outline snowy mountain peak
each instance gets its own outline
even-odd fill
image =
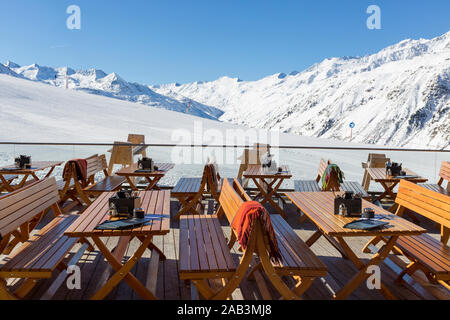
[[[4,74],[16,77],[18,77],[18,74],[11,69],[7,66],[0,63],[0,74]]]
[[[11,69],[17,68],[21,68],[19,67],[21,66],[9,60],[4,64],[4,65]]]
[[[356,127],[353,131],[354,142],[383,144],[387,145],[420,147],[427,146],[442,148],[450,146],[450,32],[433,39],[405,40],[374,53],[363,57],[337,57],[325,59],[302,72],[289,75],[278,73],[256,81],[237,82],[225,77],[202,84],[192,83],[179,86],[171,85],[163,85],[153,89],[160,94],[177,93],[195,100],[201,103],[219,108],[225,112],[220,120],[253,127],[262,128],[303,135],[344,140],[349,138],[349,122],[356,122]]]

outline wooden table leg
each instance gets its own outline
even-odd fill
[[[367,268],[371,265],[378,265],[384,260],[385,260],[395,244],[399,236],[392,236],[381,250],[374,254],[368,263],[364,264],[356,255],[341,236],[336,239],[345,251],[347,255],[352,262],[359,271],[341,290],[334,295],[334,299],[338,300],[347,298],[360,284],[371,275],[366,272]],[[380,291],[386,296],[390,298],[395,298],[395,296],[388,290],[386,286],[382,284]]]
[[[148,244],[148,249],[151,251],[155,250],[159,255],[159,260],[161,261],[165,261],[166,259],[166,257],[162,250],[157,247],[153,242],[150,242],[149,246]],[[138,239],[142,242],[146,241],[145,240],[145,237],[138,237]]]
[[[258,182],[256,178],[253,178],[253,181],[259,190],[260,192],[259,194],[263,197],[262,201],[259,202],[263,205],[267,203],[270,203],[279,214],[284,218],[286,218],[286,215],[282,208],[278,207],[280,206],[271,198],[276,194],[277,194],[277,191],[280,187],[284,179],[274,179],[276,181],[272,181],[271,184],[267,183],[268,186],[272,185],[278,180],[278,182],[274,189],[270,187],[271,191],[270,192],[266,192],[262,185]]]
[[[157,184],[161,179],[163,177],[155,177],[152,179],[148,176],[145,177],[149,183],[150,184],[146,187],[145,191],[157,190],[161,190],[160,189],[157,185]]]
[[[199,213],[195,211],[194,205],[195,206],[199,203],[201,198],[202,198],[202,194],[198,194],[194,196],[184,197],[177,197],[177,198],[181,205],[181,208],[177,214],[174,218],[175,220],[179,220],[181,216],[182,215],[188,213],[186,212],[191,212],[193,215],[197,214]]]
[[[98,290],[91,299],[94,300],[99,300],[103,299],[123,280],[144,299],[155,300],[156,296],[149,290],[133,275],[130,272],[134,266],[142,256],[151,243],[152,237],[145,237],[141,245],[129,260],[125,264],[120,263],[102,241],[100,237],[94,236],[92,239],[104,257],[116,272],[107,282],[107,283]]]
[[[51,167],[49,171],[44,178],[44,179],[50,177],[50,176],[54,170],[55,168],[55,166]]]
[[[130,176],[126,176],[127,182],[129,183],[130,187],[133,191],[138,191],[138,189]]]
[[[6,189],[6,191],[11,192],[15,191],[13,190],[15,189],[11,186],[10,182],[7,181],[1,173],[0,175],[0,179],[2,188]]]
[[[380,181],[380,183],[384,189],[385,191],[379,196],[378,196],[374,202],[379,201],[380,201],[385,198],[389,195],[394,201],[396,197],[392,190],[396,187],[399,182],[398,181],[394,182],[389,186],[384,182],[382,181]]]

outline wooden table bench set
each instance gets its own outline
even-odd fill
[[[95,155],[86,159],[87,167],[87,181],[80,181],[74,164],[59,182],[49,175],[60,162],[33,163],[32,169],[12,171],[12,167],[0,172],[1,186],[10,193],[0,197],[0,254],[7,255],[0,267],[0,299],[21,299],[26,297],[40,279],[50,278],[55,279],[41,298],[50,300],[67,277],[65,270],[78,262],[86,250],[92,251],[97,248],[110,267],[105,281],[91,298],[103,299],[124,280],[142,299],[156,299],[159,260],[165,260],[164,252],[153,243],[153,237],[170,233],[170,197],[177,198],[181,206],[174,218],[180,221],[179,256],[179,279],[191,282],[204,299],[229,299],[245,278],[256,279],[263,299],[270,299],[264,278],[270,282],[283,300],[300,299],[315,279],[327,277],[327,266],[310,250],[322,235],[344,258],[350,260],[355,268],[355,276],[333,294],[334,299],[345,299],[369,277],[368,267],[380,265],[392,253],[401,254],[409,260],[408,266],[399,276],[398,281],[420,270],[425,273],[430,282],[440,284],[450,290],[450,251],[447,245],[450,234],[450,206],[449,185],[446,190],[442,183],[450,177],[450,162],[443,162],[438,185],[419,185],[426,178],[396,179],[384,176],[373,166],[366,166],[366,178],[386,186],[385,191],[376,201],[388,196],[395,200],[395,212],[391,212],[369,202],[371,198],[364,187],[355,182],[342,182],[336,192],[322,191],[318,183],[330,162],[321,161],[317,180],[295,181],[295,192],[281,192],[280,187],[285,180],[293,177],[287,165],[278,173],[268,173],[258,165],[247,165],[242,177],[253,181],[258,190],[252,198],[243,187],[240,179],[221,178],[216,165],[206,165],[201,178],[181,178],[172,191],[160,189],[157,183],[175,165],[167,163],[156,164],[158,171],[144,173],[134,163],[111,175],[104,155]],[[268,235],[259,220],[252,224],[247,246],[238,260],[231,254],[239,235],[231,224],[243,203],[254,200],[272,206],[275,212],[270,218],[281,256],[280,261],[274,262],[269,256]],[[149,222],[139,227],[123,230],[96,230],[97,226],[108,219],[109,199],[127,182],[132,190],[138,193]],[[356,219],[334,215],[334,197],[347,191],[362,194],[362,208],[374,208],[377,218],[390,223],[386,226],[368,231],[348,229],[343,226]],[[287,199],[318,228],[308,240],[303,241],[285,220],[284,204]],[[434,221],[441,226],[441,241],[435,240],[426,230],[401,216],[411,211]],[[147,250],[151,251],[147,279],[144,284],[130,272]],[[372,237],[362,251],[373,254],[367,261],[361,260],[345,239],[353,237]],[[61,208],[70,199],[87,207],[79,214],[66,214]],[[214,215],[205,215],[202,202],[208,194],[218,204]],[[32,234],[41,219],[51,209],[55,217],[43,228]],[[132,240],[141,242],[136,251],[124,261],[127,247]],[[220,221],[224,217],[231,227],[231,234],[225,238]],[[134,182],[134,178],[145,178],[148,184],[145,190],[139,190]],[[394,295],[383,282],[380,291],[387,299],[396,299]],[[104,242],[107,237],[117,238],[117,245],[111,251]],[[36,170],[51,170],[42,181],[36,175]],[[11,182],[21,175],[25,176],[16,186]],[[393,193],[393,185],[400,187],[397,194]],[[11,286],[10,281],[15,279],[23,280]],[[29,175],[35,180],[27,183]],[[72,252],[78,242],[77,253]],[[98,173],[104,174],[99,181]]]
[[[32,167],[25,170],[6,167],[1,173],[4,188],[10,192],[0,197],[0,254],[5,255],[0,268],[0,299],[23,299],[30,292],[40,279],[55,278],[51,285],[42,296],[43,300],[51,299],[66,278],[68,266],[76,264],[86,250],[93,251],[95,245],[115,272],[110,278],[91,298],[102,299],[123,280],[144,299],[156,299],[155,294],[159,261],[165,259],[164,253],[151,242],[154,235],[166,235],[170,230],[170,191],[160,191],[155,182],[138,194],[149,222],[137,229],[102,231],[94,229],[99,224],[108,220],[109,200],[127,180],[126,176],[109,175],[105,155],[95,155],[86,159],[87,181],[79,181],[75,163],[69,162],[62,180],[56,181],[55,177],[49,177],[55,166],[63,162],[33,162]],[[151,253],[149,273],[145,285],[138,281],[130,272],[132,268],[142,256],[147,248]],[[88,207],[77,214],[65,214],[61,208],[71,198],[75,204],[83,204]],[[133,255],[123,264],[123,260],[128,244],[134,239],[141,241],[141,245]],[[45,227],[32,234],[44,215],[51,210],[55,216]],[[110,252],[103,241],[105,237],[115,237],[119,239],[116,248]],[[164,163],[154,175],[158,181],[174,165]],[[51,170],[44,179],[39,180],[35,171],[47,169]],[[25,176],[18,185],[12,185],[12,181],[19,175]],[[76,253],[69,254],[77,243],[81,243]],[[20,283],[11,285],[7,282],[18,279]],[[97,173],[103,173],[103,179],[96,179]],[[28,176],[32,176],[34,181],[27,181]],[[136,186],[129,185],[134,191]],[[5,171],[14,174],[5,175]],[[133,174],[131,169],[126,173]]]

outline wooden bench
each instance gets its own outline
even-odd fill
[[[368,160],[366,163],[362,163],[362,167],[364,170],[364,174],[362,184],[364,190],[368,191],[370,186],[371,178],[367,171],[364,169],[369,168],[385,168],[386,162],[390,162],[390,158],[387,158],[385,154],[378,154],[372,153],[368,155]]]
[[[6,181],[6,183],[11,184],[13,180],[17,179],[19,177],[16,175],[4,175],[3,177]],[[3,183],[0,180],[0,192],[1,192],[6,189]]]
[[[450,197],[428,189],[407,181],[401,181],[399,187],[399,191],[397,195],[396,202],[399,206],[396,213],[401,217],[406,210],[410,210],[440,224],[441,226],[441,242],[427,234],[419,235],[421,236],[399,237],[399,238],[394,248],[406,256],[411,262],[403,272],[399,275],[399,280],[406,274],[410,275],[418,270],[422,270],[430,281],[435,283],[437,282],[450,290],[450,249],[447,244],[450,236]]]
[[[201,216],[181,216],[180,229],[180,279],[191,280],[205,299],[228,299],[245,277],[255,253],[260,258],[260,264],[255,269],[264,271],[273,285],[280,293],[284,299],[299,299],[316,277],[325,276],[327,272],[327,268],[301,240],[282,218],[275,215],[272,219],[277,239],[283,259],[281,263],[273,263],[269,257],[265,234],[259,222],[253,224],[248,243],[239,264],[235,263],[232,257],[217,216],[213,215]],[[230,222],[244,201],[231,185],[229,181],[224,179],[219,201],[220,205],[219,215],[225,214]],[[222,279],[225,283],[220,289],[214,289],[208,284],[208,279]],[[289,288],[283,280],[282,276],[291,277],[298,281],[293,288]],[[236,179],[234,185],[239,185]]]
[[[420,186],[422,186],[428,189],[445,195],[450,196],[450,162],[446,162],[444,161],[441,166],[439,176],[439,180],[437,184],[420,184]],[[447,184],[446,189],[443,184],[444,180],[448,183]]]
[[[105,155],[95,155],[86,159],[87,163],[87,175],[88,179],[84,183],[78,180],[75,166],[73,163],[71,169],[66,172],[66,176],[62,180],[57,182],[62,204],[66,202],[70,197],[76,203],[90,205],[93,201],[89,198],[99,196],[103,192],[108,192],[120,190],[122,184],[126,182],[126,178],[114,175],[115,176],[109,176],[107,169],[108,168]],[[95,181],[95,175],[101,172],[103,172],[105,176],[102,180]]]
[[[62,215],[58,205],[59,197],[55,178],[48,178],[11,193],[0,199],[0,227],[1,249],[5,248],[14,232],[30,227],[27,222],[40,215],[51,207],[56,216],[53,220],[24,243],[12,255],[5,258],[0,269],[0,299],[17,299],[24,298],[36,284],[39,279],[52,278],[55,270],[59,270],[60,274],[55,280],[56,284],[62,284],[67,275],[65,270],[67,266],[63,261],[72,248],[79,239],[71,239],[63,235],[64,232],[77,217],[76,215]],[[19,287],[14,291],[8,288],[7,280],[15,278],[22,279]],[[43,296],[49,299],[59,286],[53,284]],[[74,256],[79,258],[89,245],[85,242],[81,247],[79,252]],[[74,264],[74,259],[69,263]]]
[[[294,181],[295,191],[302,192],[321,192],[322,190],[319,184],[326,169],[328,165],[331,161],[326,162],[324,159],[321,159],[318,172],[318,175],[315,180],[298,180]],[[361,194],[364,199],[369,199],[371,198],[367,191],[357,182],[349,181],[345,181],[339,185],[340,191],[351,191],[356,194]]]
[[[200,213],[203,208],[201,202],[206,194],[210,194],[213,199],[218,203],[222,186],[224,179],[221,178],[218,172],[212,172],[211,167],[207,165],[204,168],[203,174],[201,178],[181,178],[172,190],[171,194],[179,201],[182,206],[175,218],[177,221],[181,215],[189,213],[193,214]]]
[[[107,151],[111,153],[108,170],[108,174],[111,175],[116,164],[124,166],[131,166],[134,162],[134,156],[140,155],[146,158],[146,151],[147,147],[145,145],[139,146],[139,144],[145,144],[145,135],[129,134],[128,137],[127,142],[114,142],[114,147]]]

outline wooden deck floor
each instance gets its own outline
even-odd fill
[[[191,300],[191,291],[184,281],[180,281],[178,275],[178,253],[179,224],[172,219],[171,226],[171,231],[167,236],[154,237],[154,243],[166,254],[167,260],[160,262],[156,295],[159,299],[180,300]],[[308,291],[304,294],[303,298],[316,300],[331,299],[332,295],[330,290],[336,290],[348,282],[355,273],[355,269],[350,261],[342,258],[339,254],[325,239],[321,239],[311,247],[317,255],[329,268],[329,273],[326,278],[317,279]],[[108,266],[98,251],[85,254],[78,264],[81,269],[81,290],[68,290],[64,283],[53,298],[57,300],[80,300],[89,299],[106,280],[108,273]],[[429,284],[425,277],[419,273],[415,275],[412,285],[394,283],[396,276],[395,272],[384,263],[382,267],[382,280],[399,299],[443,299],[450,300],[450,293],[440,286]],[[309,221],[300,225],[297,212],[292,204],[287,204],[285,208],[288,216],[288,222],[304,241],[314,232],[315,228]],[[254,281],[245,280],[232,296],[234,300],[260,300],[261,296]],[[123,281],[115,290],[110,293],[107,299],[128,300],[141,298]],[[376,300],[381,300],[385,298],[376,290],[369,290],[365,285],[361,285],[349,298],[355,300],[365,299]],[[150,253],[146,252],[143,258],[137,264],[132,272],[140,281],[145,282],[145,277],[150,259]],[[28,295],[27,299],[39,299],[51,283],[51,279],[40,282]],[[360,238],[349,239],[349,244],[361,258],[367,259],[369,256],[360,251],[368,239]],[[132,255],[138,244],[138,240],[134,240],[127,249],[126,257]],[[177,213],[179,204],[172,200],[171,205],[172,217]],[[113,248],[117,242],[117,238],[111,238],[107,240],[107,247]],[[404,261],[398,257],[392,256],[389,258],[401,265],[405,265]],[[423,226],[430,230],[438,231],[436,227],[424,221]],[[222,224],[225,235],[229,235],[229,228],[226,222],[222,220]],[[210,214],[213,210],[213,202],[209,201],[206,208]],[[274,299],[279,297],[272,287],[268,285]],[[238,252],[234,247],[234,258],[238,261],[240,256]],[[76,252],[76,247],[72,252]]]

